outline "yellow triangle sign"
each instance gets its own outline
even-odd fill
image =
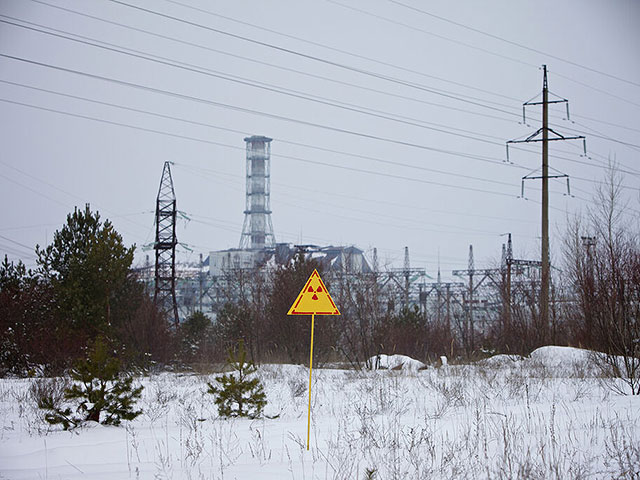
[[[328,291],[318,273],[317,270],[314,270],[300,293],[289,310],[288,315],[340,315],[340,314]]]

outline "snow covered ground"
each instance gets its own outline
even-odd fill
[[[164,374],[143,378],[142,416],[122,427],[88,426],[71,433],[47,428],[29,393],[30,379],[0,379],[0,479],[201,479],[364,479],[368,468],[376,479],[540,478],[633,478],[640,473],[640,398],[615,394],[587,363],[587,353],[563,347],[543,347],[527,358],[499,356],[473,365],[451,365],[439,368],[362,371],[313,369],[311,451],[306,451],[307,383],[309,370],[299,365],[264,365],[259,368],[269,402],[265,412],[270,418],[255,420],[219,418],[212,397],[205,393],[207,376]]]

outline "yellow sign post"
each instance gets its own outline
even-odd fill
[[[314,328],[315,315],[341,315],[338,310],[321,278],[316,270],[314,270],[290,309],[288,315],[312,315],[311,328],[310,363],[309,382],[308,417],[307,440],[307,450],[309,450],[310,436],[311,387],[312,377],[313,348]]]

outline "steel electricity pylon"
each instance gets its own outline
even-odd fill
[[[176,219],[177,213],[176,200],[171,173],[170,163],[165,161],[156,203],[156,213],[155,217],[156,233],[154,247],[156,253],[155,272],[155,284],[154,303],[177,324],[179,320],[176,296],[176,283],[175,250],[177,244],[176,231]]]

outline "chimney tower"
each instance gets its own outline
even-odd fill
[[[251,136],[244,139],[246,143],[246,205],[244,223],[239,248],[260,250],[266,247],[271,247],[275,245],[275,240],[271,218],[270,199],[270,143],[273,139],[262,136]]]

